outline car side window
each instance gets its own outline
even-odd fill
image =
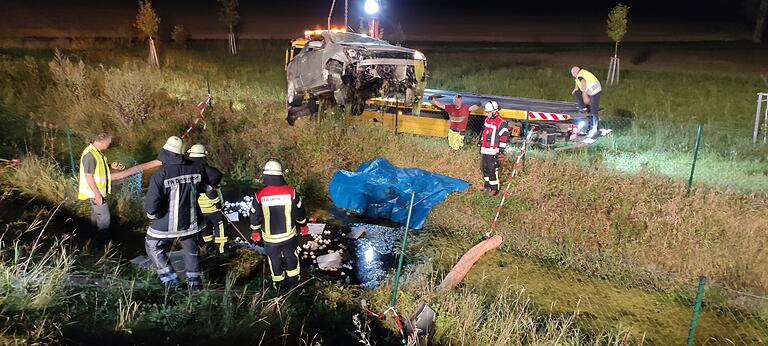
[[[308,42],[307,43],[302,51],[302,53],[306,52],[310,52],[323,49],[325,45],[325,44],[324,40],[320,39],[321,40],[312,40]]]

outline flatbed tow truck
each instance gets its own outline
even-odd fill
[[[368,100],[362,114],[355,120],[375,123],[398,132],[446,138],[448,130],[448,117],[446,112],[430,103],[430,98],[433,97],[445,103],[451,103],[454,96],[460,94],[464,104],[482,104],[493,99],[499,103],[501,116],[509,122],[512,141],[523,141],[526,129],[535,124],[537,129],[536,142],[542,145],[551,146],[559,142],[577,142],[581,146],[585,146],[595,141],[586,139],[585,135],[590,123],[590,115],[578,111],[576,102],[556,101],[514,97],[475,94],[443,90],[425,89],[421,104],[415,106],[394,98],[375,98]],[[481,108],[471,113],[467,130],[470,136],[479,136],[482,129],[485,116]]]
[[[581,112],[575,102],[558,101],[516,97],[487,95],[464,92],[430,89],[425,89],[419,101],[412,102],[396,97],[376,97],[366,100],[361,112],[351,117],[351,121],[370,123],[390,129],[396,132],[439,137],[447,137],[448,129],[448,116],[446,112],[430,103],[432,97],[451,104],[454,96],[460,94],[465,104],[478,104],[482,105],[491,100],[498,102],[501,116],[508,120],[511,130],[511,142],[521,142],[527,134],[526,129],[535,124],[538,132],[533,136],[537,144],[549,147],[561,142],[570,143],[557,149],[581,148],[592,144],[596,140],[586,137],[590,122],[589,114]],[[286,66],[303,49],[311,35],[315,35],[322,30],[305,31],[305,37],[294,39],[285,54]],[[470,115],[467,130],[470,136],[479,136],[482,129],[485,116],[481,107]]]

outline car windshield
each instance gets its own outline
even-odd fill
[[[333,33],[331,34],[333,42],[340,44],[370,44],[389,45],[387,42],[367,36],[353,33]]]

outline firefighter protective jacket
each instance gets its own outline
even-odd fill
[[[306,212],[302,204],[300,196],[298,196],[293,188],[287,185],[281,177],[274,177],[277,182],[272,182],[272,184],[265,178],[266,187],[258,191],[255,195],[250,212],[250,218],[251,230],[262,232],[262,238],[265,243],[275,245],[288,241],[296,236],[297,226],[302,226],[306,224]]]
[[[509,134],[509,130],[507,122],[499,115],[487,116],[484,123],[484,128],[481,135],[481,154],[488,155],[494,155],[499,153],[500,149],[503,150],[506,148]]]
[[[147,235],[157,238],[171,238],[182,237],[198,233],[204,226],[202,213],[198,205],[197,200],[201,191],[205,191],[208,184],[208,179],[203,165],[188,161],[181,155],[161,149],[157,158],[162,164],[159,169],[151,178],[144,205],[148,216],[153,221],[147,231]]]
[[[208,214],[218,213],[221,209],[221,197],[217,189],[222,177],[222,173],[216,168],[211,166],[207,163],[207,159],[204,157],[202,158],[189,158],[190,161],[203,165],[207,175],[209,182],[210,189],[206,191],[201,191],[198,199],[198,203],[203,213]]]

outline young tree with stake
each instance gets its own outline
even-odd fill
[[[236,26],[239,22],[240,18],[238,11],[238,0],[217,0],[222,6],[219,17],[220,22],[224,24],[228,28],[229,32],[228,38],[229,44],[229,49],[230,53],[234,55],[237,54],[237,49],[235,37],[234,30]]]
[[[617,56],[618,46],[627,31],[628,15],[629,7],[620,3],[611,10],[608,16],[607,23],[607,35],[615,42],[614,55],[611,59],[607,80],[608,84],[619,84],[619,76],[620,60]]]
[[[148,38],[149,46],[149,52],[148,61],[150,65],[159,67],[159,60],[158,58],[154,40],[157,34],[160,20],[155,11],[150,0],[139,0],[139,11],[136,18],[135,26],[144,36]]]

